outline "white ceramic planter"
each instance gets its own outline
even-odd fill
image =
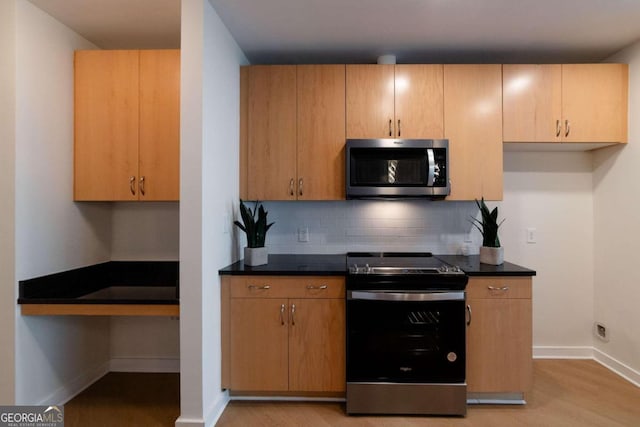
[[[255,266],[264,265],[268,263],[268,251],[267,247],[252,248],[246,247],[244,249],[244,264],[250,266]]]
[[[485,264],[498,265],[503,264],[504,260],[504,247],[490,247],[480,246],[480,262]]]

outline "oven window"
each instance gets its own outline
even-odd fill
[[[399,149],[351,148],[351,186],[423,186],[427,183],[428,167],[427,150],[407,149]]]
[[[434,383],[463,382],[465,378],[465,355],[466,339],[465,306],[463,301],[416,302],[347,300],[347,382],[397,382]]]

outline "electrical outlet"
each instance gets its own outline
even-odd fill
[[[224,215],[223,213],[223,234],[229,234],[230,230],[230,223],[229,216],[226,212]]]
[[[602,323],[596,322],[594,325],[594,332],[597,338],[598,337],[601,341],[605,342],[609,342],[609,337],[608,332],[606,326]]]
[[[537,232],[536,228],[531,228],[531,227],[526,229],[527,239],[527,243],[534,244],[537,242]]]
[[[301,242],[309,242],[309,231],[308,227],[301,227],[299,228],[298,229],[298,241]]]

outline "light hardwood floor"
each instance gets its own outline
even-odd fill
[[[380,416],[345,416],[343,403],[282,403],[233,401],[226,408],[216,426],[221,427],[244,426],[259,427],[296,427],[300,426],[335,427],[403,427],[426,426],[471,426],[475,427],[566,426],[587,427],[640,426],[640,389],[616,375],[593,360],[535,360],[534,365],[534,385],[527,406],[469,406],[467,418]]]
[[[180,393],[179,374],[163,373],[122,373],[110,372],[66,404],[64,405],[65,427],[165,427],[174,426],[176,420],[180,414]]]
[[[357,427],[409,427],[426,426],[521,427],[560,426],[591,427],[640,426],[640,389],[611,372],[594,361],[584,360],[534,360],[534,385],[527,406],[469,406],[467,418],[384,416],[346,416],[342,403],[282,403],[233,401],[227,406],[216,426],[221,427]],[[179,374],[110,373],[65,405],[65,426],[70,427],[133,427],[174,426],[175,419],[179,416]]]

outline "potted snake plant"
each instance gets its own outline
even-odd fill
[[[250,266],[264,265],[268,263],[268,251],[265,242],[267,232],[274,223],[267,224],[267,213],[257,200],[253,209],[247,207],[241,199],[240,201],[240,211],[242,223],[236,219],[233,223],[246,233],[247,241],[247,247],[244,248],[244,264]]]
[[[479,230],[483,237],[483,243],[480,249],[480,262],[486,264],[499,265],[503,263],[504,259],[504,248],[501,246],[498,234],[498,230],[504,221],[504,219],[498,223],[498,208],[496,207],[490,211],[482,197],[481,201],[475,200],[481,214],[481,219],[473,218],[471,220],[472,224]]]

